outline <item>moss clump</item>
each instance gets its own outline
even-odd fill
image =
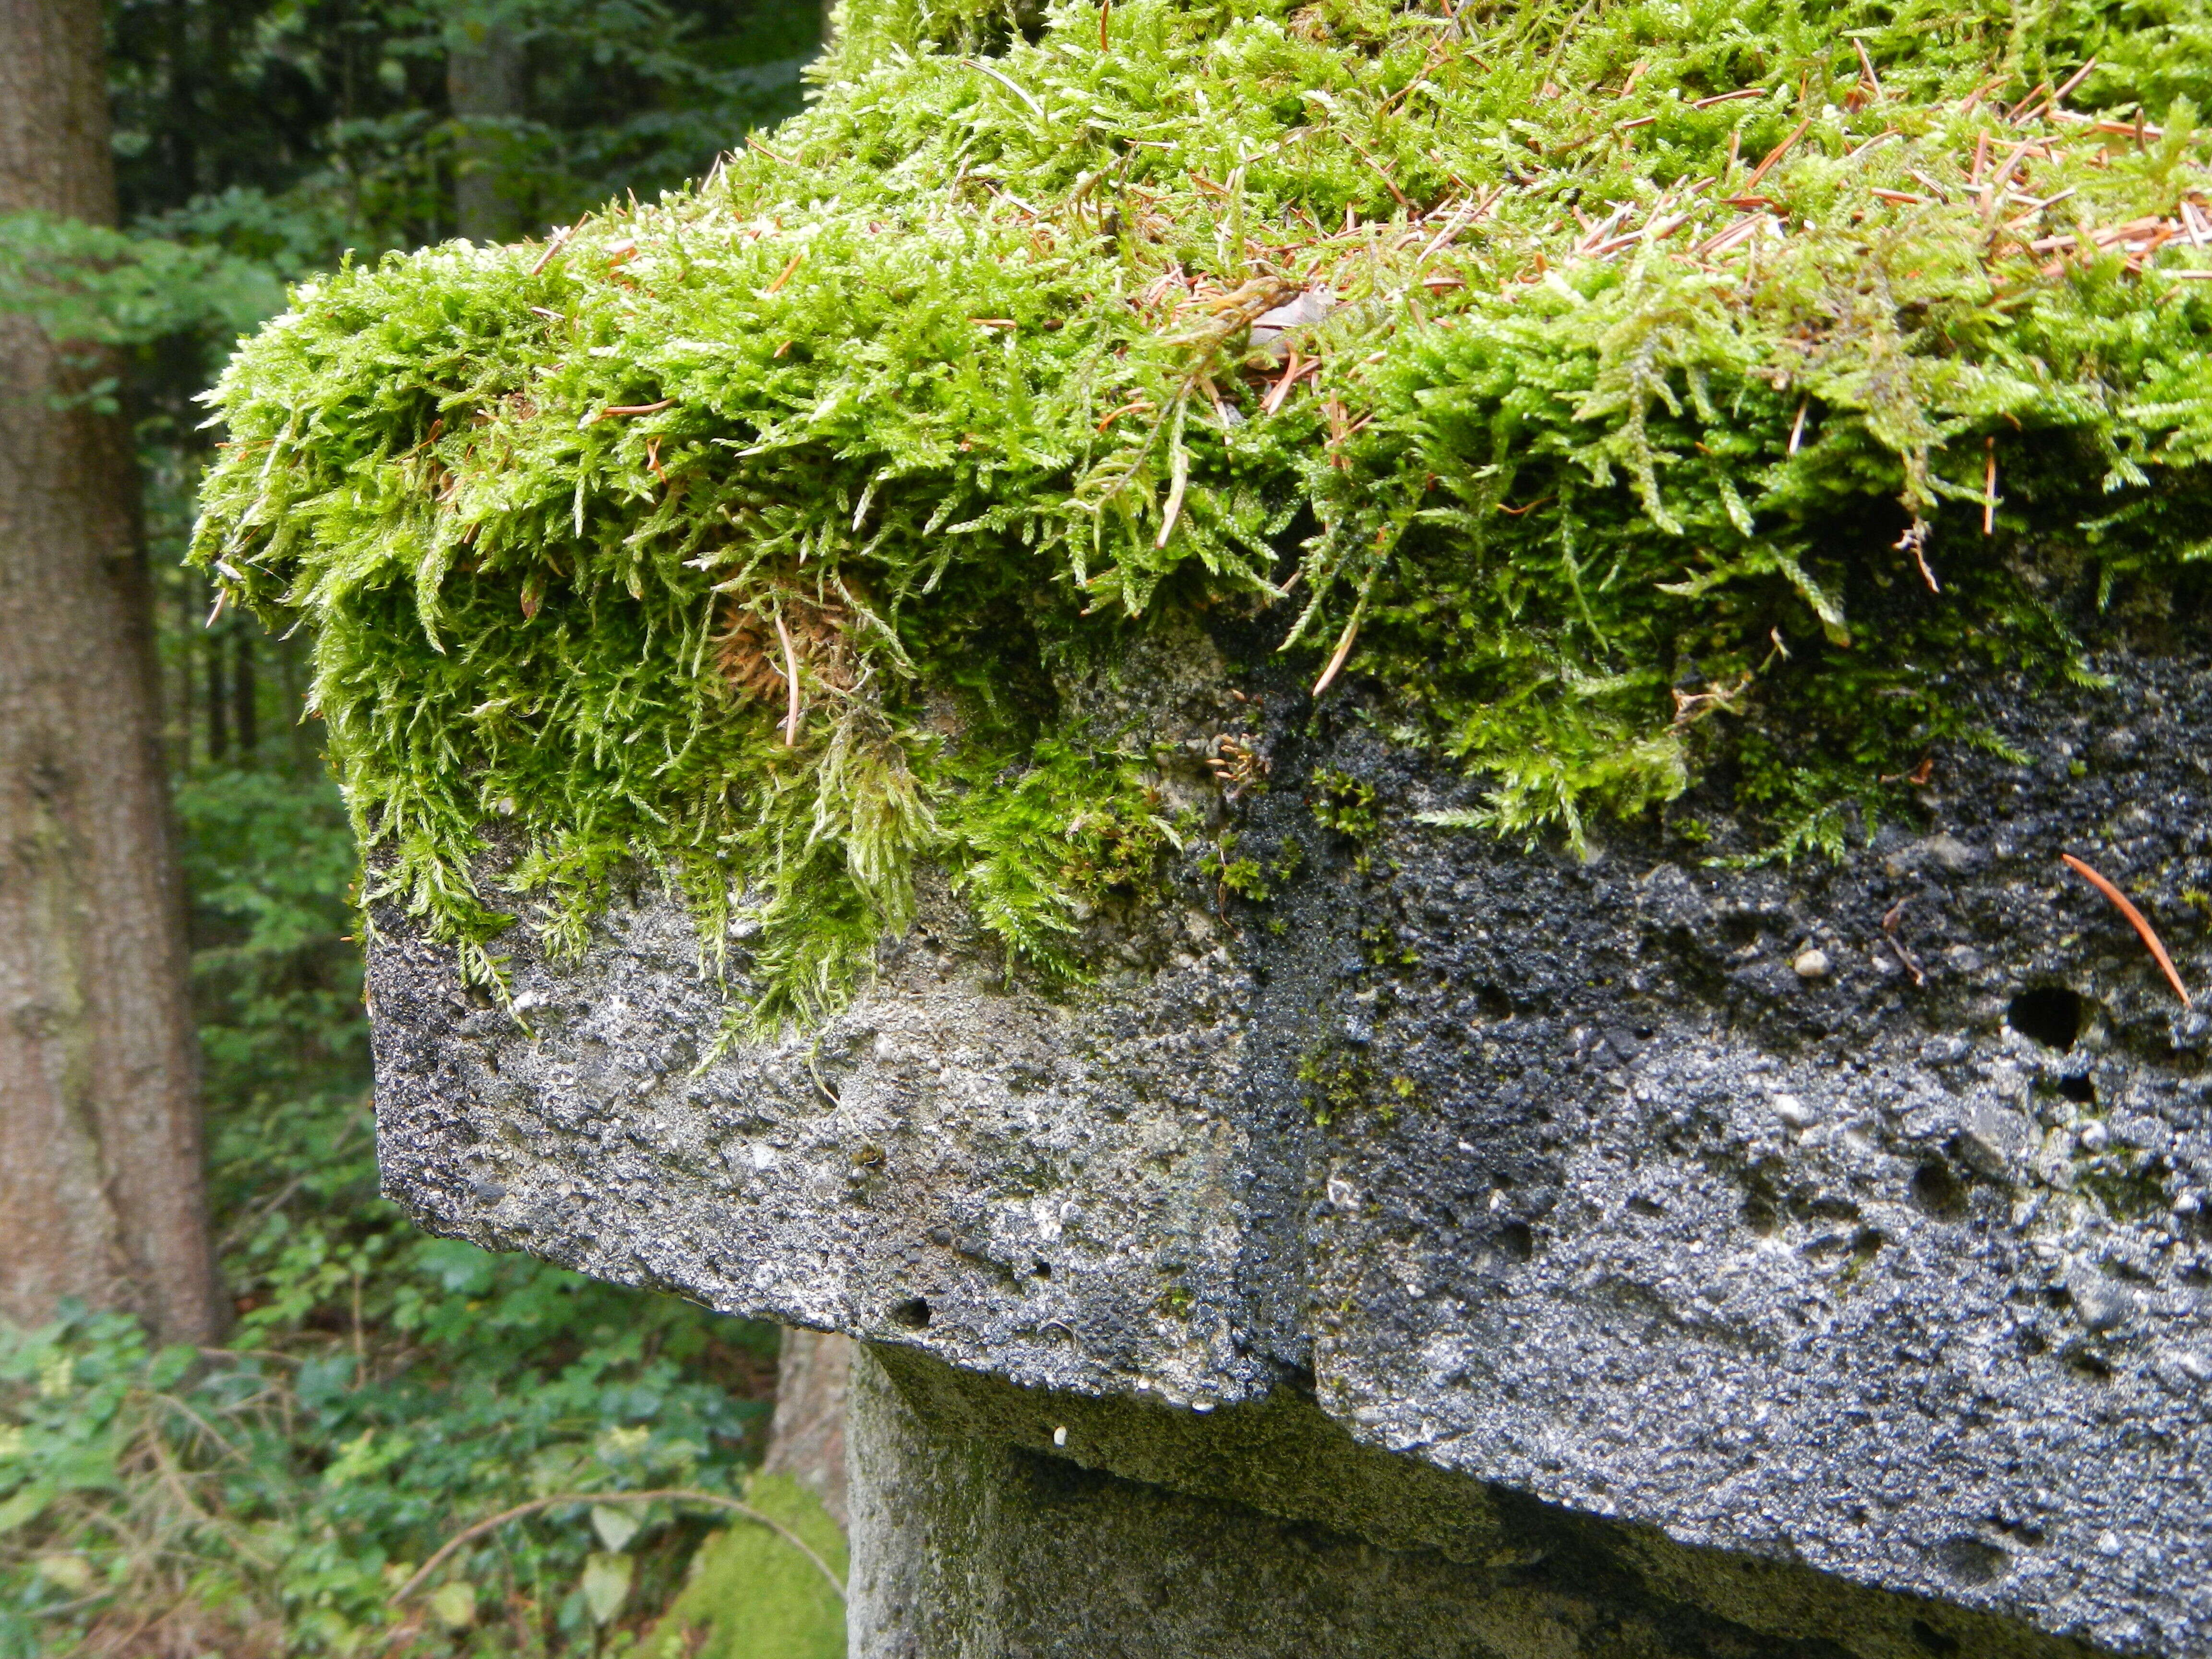
[[[1343,1042],[1331,1041],[1312,1049],[1300,1058],[1297,1075],[1302,1087],[1302,1097],[1316,1127],[1326,1128],[1366,1109],[1384,1127],[1394,1124],[1400,1110],[1422,1104],[1420,1086],[1402,1073],[1382,1079],[1366,1054]]]
[[[2078,647],[2014,568],[2027,536],[2074,542],[2112,580],[2164,576],[2200,552],[2212,403],[2212,295],[2198,106],[2212,93],[2212,30],[2180,0],[2060,0],[2031,11],[1987,0],[1386,6],[1366,0],[1064,3],[1043,13],[892,0],[853,8],[813,108],[685,193],[595,216],[544,248],[444,247],[320,281],[240,354],[212,400],[230,441],[209,483],[195,556],[264,617],[315,629],[318,698],[382,893],[473,954],[503,920],[468,874],[482,823],[507,815],[531,850],[507,878],[571,943],[622,860],[659,858],[721,936],[733,904],[751,918],[744,984],[765,1021],[819,1008],[909,915],[915,861],[938,860],[1013,952],[1050,963],[1086,897],[1144,877],[1179,833],[1158,810],[1148,757],[1055,707],[1045,669],[1170,604],[1237,595],[1281,607],[1288,637],[1389,694],[1392,731],[1457,758],[1492,791],[1473,821],[1516,833],[1668,799],[1730,713],[1745,793],[1788,846],[1841,842],[1833,808],[1966,728],[1946,678],[1966,663],[2075,664]]]
[[[1326,768],[1314,775],[1314,793],[1310,804],[1314,816],[1320,823],[1358,842],[1371,839],[1380,830],[1380,814],[1373,786],[1344,771]]]

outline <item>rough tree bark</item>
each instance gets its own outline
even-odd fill
[[[141,1314],[165,1339],[209,1340],[223,1323],[204,1210],[196,1048],[188,999],[181,898],[159,744],[147,574],[134,512],[135,485],[125,424],[73,398],[88,375],[25,319],[0,316],[0,1316],[36,1322],[65,1296]],[[0,0],[0,213],[34,210],[111,224],[116,215],[97,0]]]
[[[848,1525],[846,1449],[846,1408],[852,1352],[849,1337],[789,1327],[784,1332],[779,1359],[776,1401],[769,1450],[763,1464],[767,1472],[789,1474],[815,1492],[841,1527]]]

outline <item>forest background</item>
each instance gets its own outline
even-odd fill
[[[487,1533],[420,1594],[394,1603],[417,1565],[466,1523],[548,1497],[681,1488],[733,1494],[759,1454],[774,1382],[775,1330],[422,1234],[377,1195],[366,1021],[349,892],[357,868],[344,811],[303,704],[305,641],[266,637],[249,618],[216,613],[205,583],[179,563],[210,438],[197,401],[237,336],[283,307],[284,285],[337,264],[464,234],[482,241],[526,235],[626,192],[642,198],[702,171],[748,131],[795,112],[823,22],[817,0],[109,0],[106,48],[122,229],[31,214],[0,215],[0,306],[100,356],[88,395],[131,422],[153,570],[167,758],[183,839],[215,1236],[234,1327],[222,1349],[155,1348],[137,1320],[73,1307],[36,1331],[0,1326],[0,1659],[96,1655],[640,1652],[716,1519],[701,1504],[562,1502]]]

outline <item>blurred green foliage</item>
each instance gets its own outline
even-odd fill
[[[0,216],[0,310],[28,315],[95,366],[89,396],[131,417],[137,434],[191,921],[215,1227],[238,1322],[224,1349],[155,1351],[129,1319],[74,1309],[39,1331],[0,1329],[0,1659],[103,1653],[532,1655],[625,1652],[682,1585],[693,1550],[726,1516],[660,1503],[623,1505],[617,1542],[583,1503],[555,1505],[475,1540],[402,1606],[392,1597],[416,1565],[465,1525],[535,1498],[677,1486],[732,1493],[757,1455],[773,1373],[775,1329],[422,1234],[378,1194],[351,884],[358,864],[340,792],[324,765],[298,644],[264,637],[179,566],[209,445],[194,400],[236,337],[281,308],[283,284],[336,263],[346,249],[390,249],[451,232],[455,125],[445,97],[447,46],[489,20],[520,44],[520,99],[489,154],[515,213],[540,221],[632,188],[645,194],[700,170],[750,126],[791,111],[820,15],[812,0],[529,0],[510,5],[245,0],[122,0],[108,9],[123,230],[25,215]]]
[[[663,1606],[714,1515],[680,1516],[665,1504],[628,1510],[642,1524],[623,1552],[605,1551],[583,1504],[559,1506],[485,1538],[406,1607],[389,1607],[395,1585],[462,1524],[537,1497],[667,1486],[731,1491],[757,1453],[774,1352],[774,1330],[420,1232],[377,1193],[358,953],[344,938],[356,856],[337,792],[315,758],[274,732],[253,755],[191,764],[179,786],[207,1078],[210,1176],[225,1273],[240,1317],[226,1350],[152,1352],[132,1321],[78,1311],[38,1332],[0,1332],[0,1656],[37,1659],[156,1622],[163,1638],[234,1655],[356,1652],[372,1632],[414,1630],[386,1650],[509,1654],[594,1651]],[[583,1588],[587,1561],[613,1553],[634,1563],[623,1611],[595,1620]],[[263,688],[275,728],[282,680]]]
[[[331,264],[342,246],[370,252],[435,240],[454,233],[453,170],[462,120],[452,109],[450,51],[497,30],[520,56],[514,108],[495,121],[489,161],[522,228],[536,228],[630,191],[646,198],[702,172],[747,131],[799,109],[800,68],[817,46],[822,13],[814,0],[110,0],[109,53],[118,177],[125,220],[149,233],[222,246],[272,262],[289,277]]]
[[[224,1269],[240,1316],[225,1350],[153,1352],[131,1320],[78,1311],[38,1332],[0,1332],[0,1656],[44,1659],[84,1640],[94,1651],[147,1623],[166,1641],[233,1655],[346,1653],[396,1631],[387,1652],[614,1652],[676,1592],[690,1552],[720,1516],[657,1504],[624,1510],[641,1525],[620,1552],[606,1550],[584,1504],[558,1506],[484,1537],[405,1607],[390,1605],[396,1585],[463,1524],[538,1497],[673,1486],[733,1492],[764,1427],[775,1331],[419,1231],[377,1194],[357,951],[344,939],[355,856],[341,802],[318,761],[273,733],[253,755],[191,764],[179,785],[210,1104],[210,1166]],[[630,1564],[623,1607],[595,1619],[585,1587],[587,1565],[620,1554]],[[264,692],[276,717],[281,681]]]

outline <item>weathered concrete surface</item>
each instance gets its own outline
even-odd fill
[[[1413,822],[1468,794],[1347,717],[1316,721],[1295,690],[1224,664],[1140,712],[1165,741],[1248,729],[1273,762],[1272,791],[1238,807],[1239,852],[1273,864],[1294,836],[1304,861],[1268,905],[1224,899],[1193,858],[1168,906],[1092,918],[1098,985],[1059,1000],[1006,980],[941,896],[883,959],[881,981],[821,1033],[699,1064],[721,1017],[682,906],[642,885],[605,918],[580,965],[550,969],[522,929],[503,942],[528,1030],[459,990],[450,955],[384,916],[371,952],[386,1187],[430,1228],[749,1313],[855,1334],[1027,1388],[1222,1411],[1301,1386],[1359,1443],[1568,1510],[2136,1652],[2212,1652],[2212,1490],[2200,1461],[2211,1390],[2212,1020],[2183,1011],[2127,927],[2057,858],[2071,850],[2120,881],[2157,920],[2191,983],[2212,983],[2203,896],[2212,890],[2212,673],[2198,657],[2114,658],[2112,689],[2034,698],[1996,684],[1978,692],[2024,764],[1965,749],[1942,751],[1911,826],[1887,826],[1841,866],[1716,870],[1680,836],[1622,832],[1587,862]],[[1357,841],[1316,823],[1312,778],[1327,768],[1376,787],[1381,826]],[[1781,1641],[1784,1613],[1699,1606]],[[1826,1652],[1888,1651],[1844,1629]],[[1200,798],[1194,760],[1163,783]],[[1389,1544],[1389,1527],[1365,1519],[1342,1532]],[[1062,688],[1103,706],[1108,685]]]

